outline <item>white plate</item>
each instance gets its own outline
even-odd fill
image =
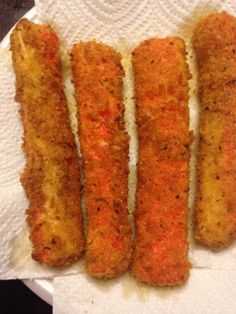
[[[52,305],[52,301],[53,289],[52,280],[40,279],[29,279],[25,280],[22,280],[25,285],[29,287],[32,291],[45,301],[50,304]],[[27,18],[32,21],[34,22],[38,22],[38,20],[35,7],[34,7],[26,13],[23,17]],[[11,29],[1,42],[0,46],[5,47],[9,47],[10,39],[10,34],[12,30],[13,29]]]

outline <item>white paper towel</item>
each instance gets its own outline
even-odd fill
[[[149,37],[156,36],[163,37],[178,34],[189,38],[191,31],[191,26],[195,24],[195,18],[203,14],[224,8],[231,12],[235,10],[234,0],[141,0],[66,0],[35,0],[36,8],[40,18],[46,22],[52,23],[57,29],[68,47],[73,43],[79,40],[86,40],[94,38],[113,45],[123,39],[131,43],[137,43]]]
[[[122,50],[124,43],[134,45],[144,39],[154,36],[181,35],[186,41],[189,52],[189,60],[191,71],[195,74],[190,41],[191,31],[197,17],[215,10],[225,9],[232,13],[236,14],[236,4],[232,1],[214,0],[210,1],[196,0],[191,1],[151,0],[122,0],[118,1],[106,0],[72,0],[68,1],[58,0],[36,0],[36,7],[41,20],[53,24],[63,40],[66,47],[70,47],[73,42],[80,40],[96,39],[117,46]],[[14,101],[14,78],[9,53],[1,48],[0,55],[0,148],[1,152],[0,167],[0,278],[24,278],[49,277],[56,274],[73,273],[81,270],[80,266],[76,265],[60,272],[39,265],[31,260],[30,253],[31,249],[25,222],[25,210],[27,203],[25,196],[19,181],[19,173],[23,169],[24,159],[21,148],[22,127],[18,115],[18,106]],[[236,245],[222,253],[214,254],[202,248],[195,248],[191,250],[190,255],[194,266],[222,269],[236,269]],[[191,85],[191,99],[190,103],[191,127],[195,128],[198,107],[195,95],[195,75]],[[125,104],[131,104],[131,94]]]
[[[148,314],[152,313],[165,314],[232,314],[236,313],[236,271],[220,271],[212,270],[208,271],[204,270],[194,269],[187,284],[181,287],[169,288],[163,288],[151,287],[139,283],[128,274],[116,280],[104,282],[91,279],[86,276],[74,275],[54,279],[53,310],[53,314],[95,314],[99,313],[112,314]]]

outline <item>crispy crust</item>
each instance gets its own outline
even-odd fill
[[[197,57],[197,61],[199,70],[199,94],[202,110],[200,116],[200,138],[198,158],[198,186],[195,207],[195,237],[198,241],[214,250],[219,250],[224,248],[229,245],[236,237],[236,195],[235,191],[236,177],[236,141],[235,137],[236,129],[236,19],[225,12],[210,15],[204,19],[198,24],[194,34],[193,41]]]
[[[187,232],[189,171],[188,167],[189,157],[189,151],[188,147],[191,141],[191,136],[188,130],[189,119],[188,114],[188,87],[189,71],[186,63],[184,42],[178,38],[168,38],[166,39],[154,39],[143,42],[133,51],[133,60],[135,79],[135,93],[136,101],[139,145],[137,174],[138,178],[136,197],[136,210],[135,214],[136,232],[136,238],[134,260],[132,267],[132,274],[141,281],[156,285],[173,285],[180,284],[188,279],[190,264],[188,260],[188,249]]]
[[[75,44],[72,50],[72,68],[75,87],[75,94],[78,108],[79,130],[85,181],[85,191],[88,221],[88,229],[86,249],[86,265],[88,273],[99,278],[111,278],[117,276],[128,268],[131,257],[131,227],[128,219],[127,202],[128,167],[128,136],[125,131],[123,118],[124,108],[122,101],[122,81],[123,73],[120,61],[120,55],[113,49],[105,45],[93,42]]]
[[[79,169],[77,152],[73,135],[70,127],[65,96],[63,90],[63,82],[61,72],[61,63],[59,49],[59,42],[57,36],[50,26],[37,25],[23,18],[17,25],[11,36],[11,47],[16,80],[16,100],[21,106],[20,112],[24,128],[24,142],[23,147],[26,157],[26,165],[21,180],[29,200],[29,207],[27,211],[27,220],[30,231],[30,236],[33,246],[32,258],[37,261],[52,266],[66,266],[77,260],[83,251],[82,217],[80,207],[79,184]]]

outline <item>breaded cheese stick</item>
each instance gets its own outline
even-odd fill
[[[195,205],[195,237],[198,241],[214,250],[222,249],[230,244],[236,237],[236,136],[235,138],[236,130],[236,19],[225,12],[210,15],[201,21],[197,26],[194,35],[193,41],[196,54],[199,71],[199,95],[201,103],[200,124],[200,135],[198,159],[198,180],[197,193]]]
[[[85,195],[87,208],[88,226],[86,249],[86,265],[88,273],[95,277],[102,278],[111,278],[117,276],[128,268],[131,257],[131,229],[128,217],[127,205],[128,171],[128,136],[124,128],[124,106],[122,100],[122,80],[123,74],[120,55],[111,47],[92,41],[74,45],[71,58],[72,64],[73,79],[75,86],[75,94],[78,108],[79,132],[85,181]]]
[[[23,147],[26,157],[26,165],[21,180],[29,200],[29,207],[27,211],[27,217],[33,249],[32,256],[34,260],[52,266],[66,266],[77,260],[83,251],[82,215],[81,215],[79,191],[80,187],[79,162],[74,137],[70,127],[66,100],[63,89],[63,81],[61,71],[61,63],[58,37],[50,26],[35,24],[23,18],[17,25],[11,35],[11,48],[16,80],[16,101],[20,103],[21,107],[20,111],[24,129],[24,142]]]
[[[191,141],[191,136],[188,129],[189,120],[188,109],[188,86],[189,72],[185,56],[185,44],[179,37],[161,39],[152,39],[142,42],[133,52],[133,61],[135,80],[135,94],[136,100],[139,147],[138,156],[135,222],[136,235],[134,259],[132,267],[132,273],[138,280],[155,285],[179,285],[188,279],[190,264],[188,260],[188,243],[187,239],[188,219],[189,159],[189,151],[188,147]]]

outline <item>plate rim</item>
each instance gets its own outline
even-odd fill
[[[33,292],[43,300],[49,304],[50,305],[52,305],[53,301],[53,289],[52,280],[47,279],[43,278],[44,279],[21,279],[24,284]],[[36,9],[35,5],[34,7],[29,10],[26,14],[24,14],[3,38],[0,43],[1,48],[7,48],[9,47],[10,39],[10,35],[15,26],[18,22],[19,20],[23,18],[27,18],[32,21],[37,22],[38,20]]]

